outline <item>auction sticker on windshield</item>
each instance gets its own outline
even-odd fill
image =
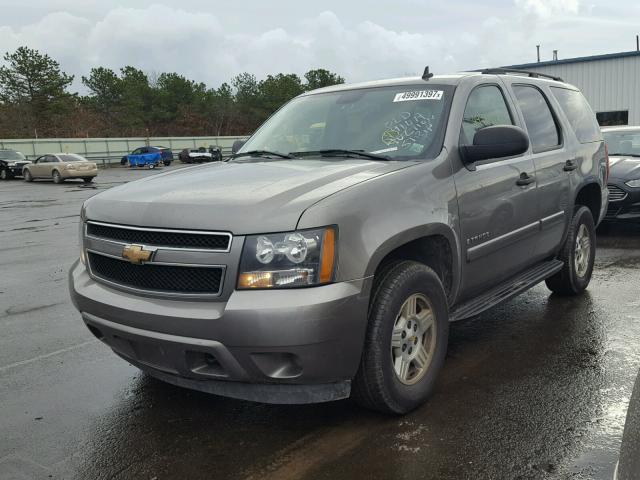
[[[416,91],[401,92],[396,94],[394,98],[393,102],[398,102],[420,100],[441,100],[444,92],[441,90],[420,90]]]

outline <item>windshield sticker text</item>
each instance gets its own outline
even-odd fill
[[[420,90],[418,91],[400,92],[395,95],[393,102],[413,101],[418,100],[441,100],[444,92],[441,90]]]

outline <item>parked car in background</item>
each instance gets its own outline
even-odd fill
[[[22,153],[11,149],[2,149],[0,152],[0,180],[7,180],[18,176],[22,176],[22,173],[24,166],[30,163]]]
[[[616,468],[615,480],[636,480],[640,479],[640,376],[638,374],[628,408],[618,464]]]
[[[608,183],[608,188],[610,193],[609,206],[605,220],[612,221],[627,221],[640,222],[640,127],[610,127],[602,129],[604,140],[607,145],[610,159],[610,175]]]
[[[210,147],[208,151],[205,147],[201,147],[197,149],[184,149],[179,153],[179,158],[182,163],[199,163],[216,161],[220,161],[222,158],[220,150]]]
[[[24,166],[23,171],[24,181],[31,182],[35,179],[51,179],[57,184],[61,183],[68,179],[81,179],[86,183],[90,183],[97,175],[97,166],[95,162],[90,162],[85,158],[77,154],[61,153],[43,155],[39,157],[32,162]]]
[[[138,166],[150,166],[148,165],[158,166],[161,164],[169,166],[173,160],[173,153],[170,148],[158,146],[144,146],[136,149],[130,154],[123,156],[121,160],[121,165]]]

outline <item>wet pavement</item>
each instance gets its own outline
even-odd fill
[[[640,229],[614,228],[600,234],[596,269],[588,292],[575,298],[552,297],[543,285],[476,318],[452,325],[449,354],[434,396],[420,409],[402,418],[387,417],[359,409],[348,401],[308,406],[272,406],[222,398],[167,385],[142,374],[115,355],[88,332],[69,301],[65,274],[78,255],[78,217],[81,201],[105,188],[159,171],[116,169],[101,171],[94,188],[68,182],[60,186],[47,182],[26,183],[17,180],[0,184],[0,479],[45,478],[116,479],[218,478],[223,479],[337,479],[342,478],[397,479],[511,479],[520,478],[601,479],[612,477],[629,397],[640,362]]]

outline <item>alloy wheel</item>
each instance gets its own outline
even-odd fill
[[[394,371],[399,381],[406,385],[412,385],[418,382],[426,373],[434,355],[437,331],[434,313],[429,301],[425,295],[418,293],[411,295],[403,304],[397,316],[392,333],[390,353]]]

